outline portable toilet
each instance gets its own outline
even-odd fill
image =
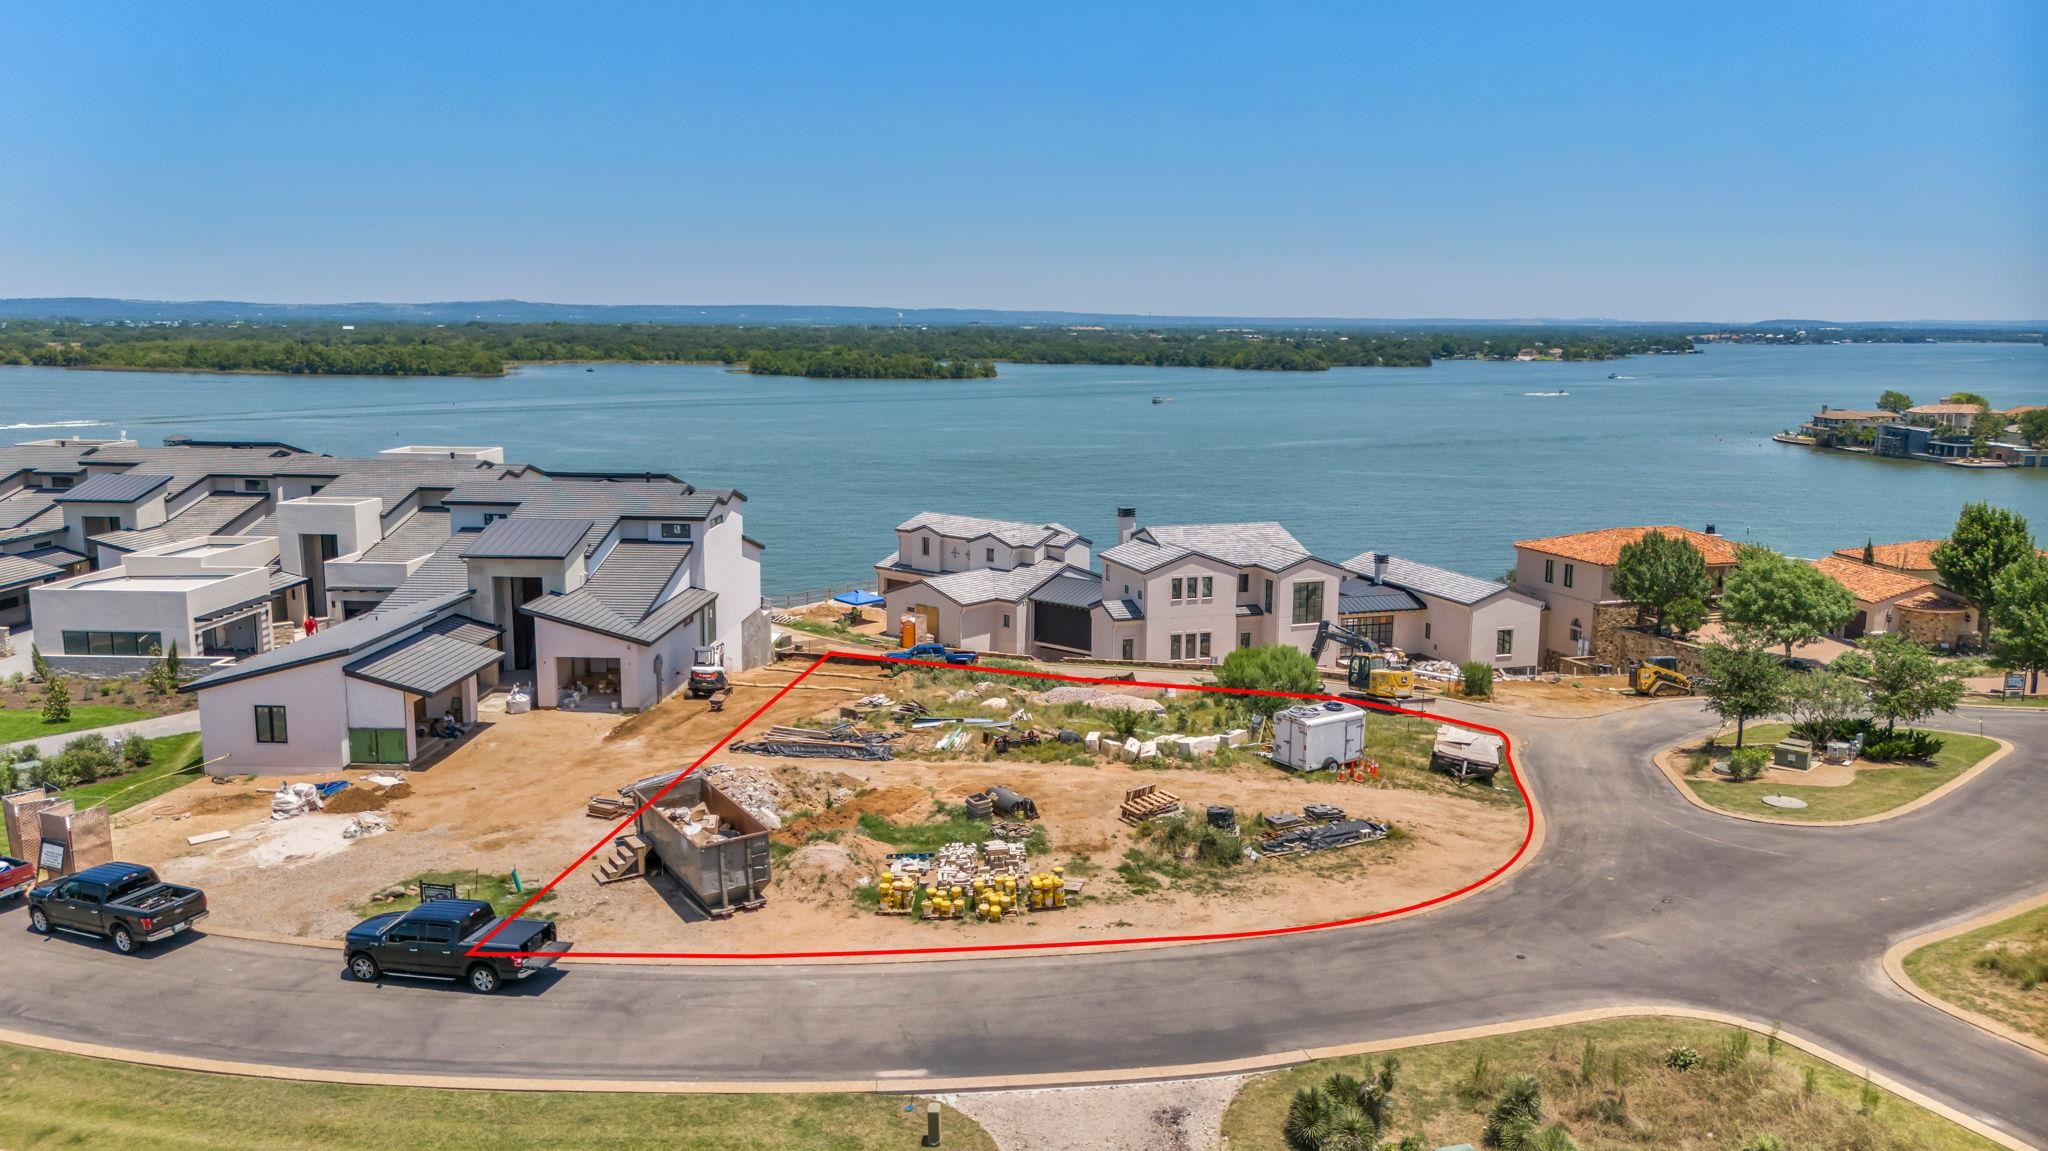
[[[1320,705],[1305,705],[1284,709],[1273,716],[1273,758],[1283,766],[1296,771],[1331,769],[1356,762],[1364,756],[1364,709],[1346,704],[1330,702]]]

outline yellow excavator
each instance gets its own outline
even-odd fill
[[[1326,620],[1321,621],[1309,655],[1318,662],[1328,643],[1336,642],[1350,651],[1347,678],[1351,691],[1345,695],[1380,701],[1407,701],[1414,697],[1414,673],[1406,668],[1396,669],[1391,664],[1397,660],[1405,662],[1398,650],[1384,647],[1361,633]]]
[[[1633,665],[1630,675],[1631,688],[1635,694],[1653,697],[1667,695],[1692,695],[1695,689],[1692,678],[1678,671],[1676,658],[1671,656],[1655,656]]]

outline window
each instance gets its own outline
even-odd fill
[[[1178,603],[1184,599],[1184,582],[1182,578],[1176,577],[1171,580],[1171,592],[1170,597],[1172,602]]]
[[[1202,579],[1202,589],[1201,596],[1205,601],[1213,598],[1213,583],[1214,581],[1212,576],[1204,576]]]
[[[1582,628],[1581,621],[1577,619],[1573,619],[1570,624],[1570,641],[1576,644],[1581,640],[1582,634]]]
[[[1512,655],[1514,634],[1513,629],[1499,629],[1496,633],[1496,654],[1502,656]]]
[[[1269,614],[1273,611],[1274,591],[1274,585],[1272,579],[1265,579],[1264,583],[1263,610]]]
[[[56,489],[62,490],[71,488],[74,484],[74,478],[70,476],[52,476],[50,482],[50,486]]]
[[[1345,621],[1347,626],[1360,633],[1383,647],[1392,645],[1393,625],[1394,616],[1390,615],[1352,616]]]
[[[691,540],[691,525],[687,523],[665,522],[660,524],[659,531],[660,538],[664,540],[683,541]]]
[[[1211,642],[1212,633],[1203,631],[1199,636],[1199,653],[1202,658],[1211,658],[1212,650]]]
[[[244,492],[263,492],[267,490],[265,481],[261,479],[244,479],[243,484]]]
[[[1323,599],[1324,585],[1322,581],[1298,581],[1293,586],[1292,623],[1296,625],[1315,623],[1323,619]]]
[[[1568,563],[1564,565],[1563,578],[1563,586],[1567,588],[1573,587],[1574,583],[1575,565]]]
[[[1432,638],[1432,624],[1428,621],[1424,621],[1424,636],[1425,640]]]
[[[1011,616],[1007,613],[1003,613],[1001,617],[1001,626],[1006,629],[1011,628]]]
[[[1239,594],[1244,594],[1249,592],[1249,582],[1250,578],[1248,573],[1241,573],[1238,577],[1238,585],[1237,590]]]
[[[929,537],[920,537],[920,555],[928,557],[931,553],[931,541]]]
[[[487,512],[482,515],[483,524],[487,526],[502,519],[506,518],[506,513]]]
[[[160,647],[158,634],[146,632],[63,631],[63,655],[147,655]]]
[[[288,742],[286,707],[277,705],[256,705],[254,709],[256,737],[257,743],[282,744]]]
[[[1131,638],[1126,638],[1121,641],[1121,658],[1126,662],[1134,661],[1134,640]]]
[[[18,608],[21,603],[21,598],[17,595],[13,596],[0,597],[0,611],[8,610]]]
[[[1249,648],[1251,645],[1252,637],[1250,632],[1240,632],[1239,641],[1238,647],[1242,648]]]
[[[409,922],[401,921],[390,928],[384,937],[386,943],[401,943],[416,942],[420,937],[419,926]]]
[[[1544,564],[1544,574],[1543,578],[1545,583],[1553,583],[1555,563],[1554,559],[1545,559]]]
[[[454,925],[446,923],[422,923],[420,927],[421,941],[430,944],[452,944],[454,940]]]
[[[1177,661],[1182,658],[1182,637],[1179,633],[1175,633],[1170,636],[1170,660]]]
[[[700,625],[700,645],[709,646],[716,642],[718,633],[716,614],[716,603],[712,602],[703,609]]]

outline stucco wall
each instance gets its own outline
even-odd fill
[[[345,660],[339,657],[210,688],[198,693],[203,743],[209,761],[225,755],[227,759],[208,765],[207,772],[214,775],[334,770],[348,764],[346,692],[342,670]],[[283,744],[256,743],[255,705],[280,705],[286,708],[288,742]]]

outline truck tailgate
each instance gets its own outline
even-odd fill
[[[560,941],[550,941],[534,949],[541,954],[526,956],[520,964],[524,969],[531,970],[551,967],[572,948],[572,944]]]

